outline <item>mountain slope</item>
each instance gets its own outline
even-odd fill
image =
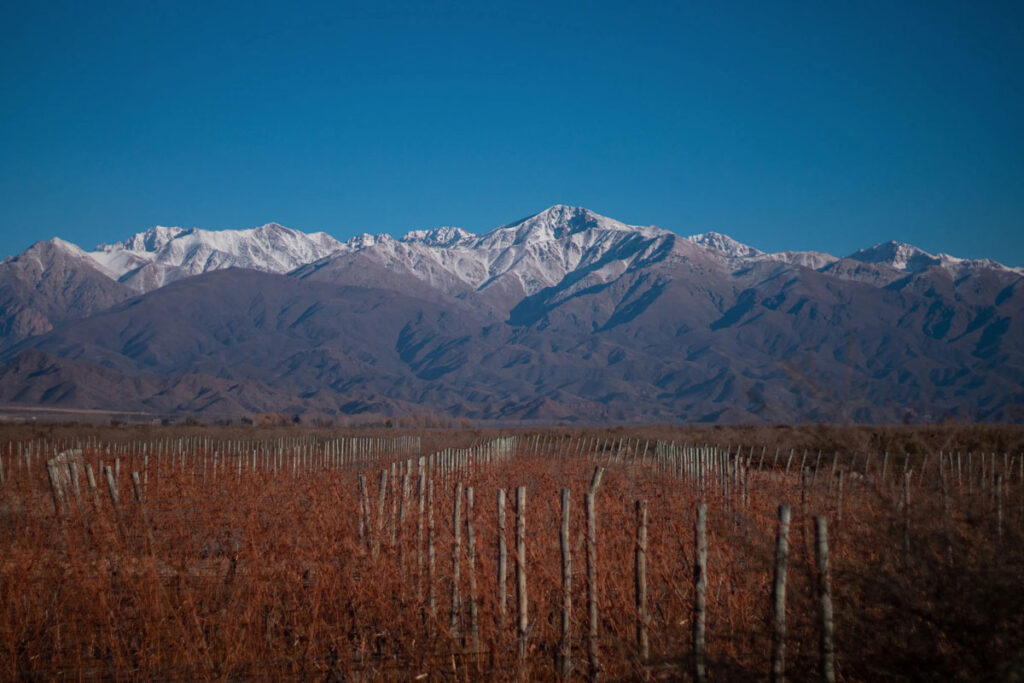
[[[440,238],[434,233],[416,231],[398,241],[386,235],[372,237],[368,235],[352,240],[337,254],[296,270],[293,276],[328,282],[356,282],[384,287],[383,277],[428,288],[443,296],[457,298],[485,308],[500,316],[505,314],[524,298],[563,283],[567,277],[577,278],[586,272],[589,281],[604,281],[646,259],[667,257],[678,239],[673,233],[654,227],[629,226],[581,208],[556,205],[538,214],[478,236],[462,231]]]
[[[81,318],[108,307],[130,296],[131,292],[126,286],[112,280],[99,270],[87,254],[72,244],[56,238],[49,241],[39,242],[18,256],[6,259],[0,265],[0,342],[13,343],[30,336],[47,332],[63,320]]]
[[[255,229],[216,232],[193,229],[155,227],[113,245],[102,245],[91,253],[59,238],[35,244],[25,252],[0,263],[0,350],[32,335],[44,333],[62,320],[83,317],[104,309],[132,295],[153,290],[180,279],[215,270],[236,267],[283,273],[332,253],[342,244],[324,233],[307,234],[275,224],[269,224]]]
[[[838,260],[812,253],[766,254],[716,234],[685,238],[655,227],[630,226],[578,208],[558,206],[479,236],[453,228],[414,232],[399,240],[386,236],[360,236],[286,275],[229,268],[181,279],[78,319],[55,323],[53,329],[0,352],[0,401],[66,407],[116,406],[125,410],[234,416],[247,412],[307,412],[331,415],[449,414],[476,420],[786,422],[815,421],[891,422],[946,419],[1021,421],[1024,413],[1024,277],[998,264],[950,260],[896,247]],[[121,252],[159,252],[183,239],[184,232],[154,230]]]
[[[234,267],[248,268],[267,272],[284,273],[333,253],[341,247],[341,243],[324,233],[307,234],[273,223],[246,230],[205,231],[207,230],[156,227],[113,245],[102,245],[89,255],[104,272],[138,292],[150,291],[177,280],[211,271]]]

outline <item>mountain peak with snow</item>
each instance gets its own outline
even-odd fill
[[[685,238],[694,243],[714,249],[734,258],[751,258],[761,256],[764,252],[736,240],[722,233],[712,231],[693,235]]]
[[[911,272],[919,272],[932,266],[941,264],[941,259],[915,246],[894,240],[890,240],[856,252],[848,257],[853,260],[872,264],[888,266],[898,271]]]
[[[586,232],[601,233],[636,233],[649,238],[666,234],[668,232],[654,226],[639,226],[631,225],[603,216],[585,208],[557,204],[529,217],[499,227],[482,236],[481,241],[485,243],[510,245],[515,244],[539,243],[566,240],[577,234]]]
[[[140,292],[150,291],[175,280],[213,270],[236,267],[279,273],[284,273],[342,249],[341,243],[323,232],[308,234],[272,222],[258,227],[240,230],[206,230],[194,228],[155,226],[118,243],[100,245],[89,255],[102,272]]]
[[[156,251],[188,230],[178,227],[170,227],[157,225],[150,228],[143,232],[134,234],[122,242],[111,244],[99,244],[94,251],[110,252],[120,249],[132,251]]]
[[[461,242],[475,238],[474,234],[460,228],[447,226],[426,230],[412,230],[399,240],[404,243],[421,243],[429,246],[440,247],[451,247]]]
[[[840,260],[830,254],[806,251],[764,252],[719,232],[709,231],[684,238],[655,226],[631,225],[603,216],[583,207],[555,204],[533,215],[477,235],[461,228],[448,226],[410,231],[400,240],[387,234],[360,234],[343,243],[322,232],[308,234],[273,222],[239,231],[155,226],[113,244],[101,244],[91,253],[58,238],[33,246],[22,256],[45,264],[53,253],[74,260],[89,259],[89,265],[136,292],[146,292],[182,278],[225,268],[239,267],[275,273],[286,273],[345,254],[360,252],[393,268],[403,267],[413,277],[442,284],[446,290],[461,291],[491,289],[531,294],[560,283],[567,274],[581,268],[590,268],[582,284],[603,282],[616,271],[656,259],[698,257],[730,272],[739,272],[758,262],[778,262],[820,271]],[[851,254],[849,260],[882,266],[888,279],[938,266],[957,277],[983,267],[1020,273],[1022,269],[1008,268],[992,260],[970,260],[942,254],[934,255],[908,244],[891,240]],[[848,268],[837,268],[836,274],[851,272]]]

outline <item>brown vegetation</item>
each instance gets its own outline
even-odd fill
[[[1024,625],[1024,491],[1019,453],[966,452],[972,442],[1020,447],[1020,430],[937,427],[922,430],[754,429],[689,432],[689,444],[720,443],[703,453],[704,476],[693,477],[694,456],[674,429],[523,432],[510,451],[486,432],[424,432],[418,446],[422,455],[479,444],[424,460],[434,485],[435,566],[429,569],[427,514],[419,517],[418,468],[413,441],[389,441],[395,430],[345,441],[326,433],[201,428],[188,432],[104,429],[79,443],[9,441],[0,448],[5,477],[0,489],[0,535],[5,552],[0,569],[0,673],[5,679],[75,677],[166,679],[245,678],[344,678],[356,672],[388,679],[557,677],[563,606],[560,489],[569,489],[572,572],[570,643],[574,678],[587,676],[587,595],[583,503],[595,465],[606,467],[596,498],[597,540],[598,658],[607,678],[691,678],[694,524],[697,502],[708,502],[707,663],[710,680],[762,679],[768,672],[776,506],[792,507],[787,600],[786,674],[795,681],[819,679],[817,601],[812,516],[829,518],[838,680],[1008,680],[1024,671],[1019,635]],[[100,476],[96,493],[82,476],[78,496],[66,481],[64,498],[53,496],[44,462],[56,452],[78,445],[92,470],[120,461],[118,507]],[[527,657],[517,658],[514,488],[526,487]],[[637,539],[635,502],[644,500],[647,512],[646,584],[650,657],[643,662],[638,649],[634,562]],[[460,525],[473,522],[479,649],[472,648],[467,536],[463,528],[457,564],[452,563],[455,490],[462,484]],[[508,606],[504,629],[497,600],[497,489],[507,490]],[[461,567],[457,606],[452,620],[453,568]],[[358,473],[369,485],[365,511],[359,502]],[[134,498],[131,471],[140,473],[141,504]],[[464,490],[472,486],[476,504],[469,518]],[[54,427],[52,440],[70,436]]]

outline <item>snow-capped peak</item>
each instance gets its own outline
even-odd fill
[[[179,227],[154,226],[143,232],[135,234],[122,242],[111,244],[101,244],[97,246],[95,251],[111,252],[121,249],[133,251],[155,251],[161,248],[169,242],[187,231]]]
[[[834,256],[826,253],[813,251],[795,251],[765,252],[740,242],[724,234],[712,231],[689,236],[686,239],[693,243],[712,250],[728,261],[738,260],[742,263],[755,262],[778,262],[817,270],[839,260]]]
[[[86,256],[86,252],[77,245],[58,237],[54,237],[50,241],[54,246],[66,252],[78,257]]]
[[[481,243],[490,246],[507,246],[565,240],[576,234],[587,232],[594,234],[611,233],[636,233],[648,238],[667,234],[667,232],[655,226],[636,226],[623,223],[595,213],[585,208],[562,205],[555,205],[539,213],[516,222],[504,225],[489,232],[480,238]]]
[[[443,247],[453,246],[464,240],[468,240],[476,237],[474,234],[460,228],[447,226],[443,226],[434,229],[426,230],[415,230],[408,232],[400,241],[404,243],[422,243],[430,246]]]
[[[355,251],[379,245],[395,243],[396,241],[391,235],[384,233],[375,234],[366,233],[362,233],[351,238],[342,244],[342,249],[346,251]]]
[[[972,270],[981,269],[989,269],[1007,271],[1022,274],[1022,269],[1009,267],[991,259],[970,259],[957,257],[942,253],[932,254],[910,244],[894,241],[890,241],[877,244],[870,248],[860,250],[849,256],[849,259],[872,264],[884,265],[900,272],[917,273],[934,266],[938,266],[958,276]]]
[[[230,267],[239,267],[272,272],[283,273],[324,257],[341,249],[341,243],[323,232],[308,234],[272,222],[259,227],[241,230],[225,230],[215,231],[191,228],[155,226],[120,243],[98,246],[96,250],[88,254],[102,271],[110,277],[124,282],[138,291],[145,292],[181,278]]]
[[[753,258],[764,254],[760,250],[739,242],[724,234],[711,231],[690,236],[686,238],[693,243],[714,249],[734,258]]]
[[[873,264],[885,265],[899,271],[912,272],[918,272],[932,266],[941,264],[941,259],[914,246],[906,243],[895,241],[890,241],[877,244],[869,248],[860,250],[849,256],[850,259]]]
[[[498,227],[480,236],[452,227],[413,231],[400,240],[384,236],[361,235],[348,241],[339,255],[326,261],[338,261],[341,272],[350,273],[344,254],[358,251],[367,259],[383,265],[387,270],[420,279],[448,293],[462,296],[471,291],[484,292],[511,305],[518,296],[529,296],[563,281],[568,273],[585,268],[588,274],[574,285],[584,287],[609,281],[640,262],[664,258],[670,253],[675,235],[659,228],[632,226],[601,216],[586,209],[557,205],[525,219]],[[296,272],[296,276],[330,278],[333,270],[329,263],[319,263]]]

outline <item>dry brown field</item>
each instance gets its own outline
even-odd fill
[[[8,425],[0,430],[0,677],[10,680],[96,679],[113,680],[549,680],[694,680],[699,556],[695,528],[698,506],[707,505],[704,657],[707,681],[765,679],[783,644],[785,675],[791,681],[824,680],[822,593],[827,580],[833,617],[835,681],[1024,680],[1024,628],[1024,434],[1020,428],[949,425],[918,427],[621,428],[602,430],[339,430],[294,428]],[[790,510],[785,571],[778,572],[779,506]],[[827,522],[829,572],[821,573],[813,518]],[[593,491],[594,535],[588,540],[585,494]],[[785,577],[782,615],[774,609],[773,584]],[[501,539],[508,555],[505,581],[498,580]],[[773,630],[784,615],[785,635],[773,645]],[[499,490],[505,494],[503,534],[499,527]],[[526,508],[516,509],[520,487]]]

